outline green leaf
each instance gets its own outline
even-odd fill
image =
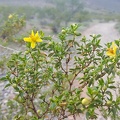
[[[109,86],[108,88],[115,89],[117,87],[113,86]]]
[[[109,73],[109,69],[108,68],[104,68],[104,71],[107,73]]]
[[[10,86],[11,86],[11,84],[7,84],[7,86],[6,84],[4,88],[6,88]]]
[[[55,54],[54,53],[54,52],[51,53],[47,56],[50,57]]]
[[[77,43],[75,40],[74,45],[79,47],[80,46],[78,42]]]
[[[55,109],[56,105],[56,103],[51,103],[50,107],[52,110]]]
[[[91,95],[92,94],[92,90],[89,86],[87,89],[89,94]]]
[[[2,77],[1,79],[0,77],[0,81],[7,81],[7,78],[6,77]]]
[[[31,120],[40,120],[36,117],[32,117]]]
[[[40,32],[40,37],[43,37],[44,35],[44,34],[41,30]]]
[[[109,91],[104,92],[110,96],[110,98],[108,99],[112,100],[113,96],[111,92]]]
[[[49,36],[45,37],[42,38],[45,40],[50,40],[51,42],[52,38]]]
[[[117,110],[114,106],[111,110],[113,114],[114,120],[115,120],[116,116]]]
[[[99,83],[101,86],[104,86],[104,81],[105,80],[101,79],[100,78]]]
[[[90,113],[88,112],[86,112],[86,119],[89,120]]]
[[[77,109],[77,113],[82,113],[83,111],[81,109]]]
[[[101,36],[99,33],[97,36],[96,34],[96,38],[100,38]]]
[[[43,99],[45,98],[45,95],[42,95],[38,98]]]

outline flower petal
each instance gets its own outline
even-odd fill
[[[112,47],[115,47],[116,45],[113,41],[112,43]]]
[[[115,57],[117,55],[112,53],[108,51],[107,50],[106,55],[108,55],[110,57]]]
[[[36,38],[36,42],[42,42],[42,39],[38,38],[37,40]]]
[[[36,44],[35,42],[31,42],[31,48],[35,48]]]
[[[116,57],[116,52],[118,47],[117,46],[113,41],[112,43],[112,47],[115,55]]]
[[[35,35],[36,38],[40,37],[39,36],[38,31],[37,32]]]
[[[23,38],[25,42],[32,42],[31,38],[30,37],[27,37]]]
[[[32,29],[31,36],[34,36],[34,31]]]

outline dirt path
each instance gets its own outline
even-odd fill
[[[101,40],[101,44],[104,45],[104,43],[110,42],[116,40],[114,39],[119,39],[120,38],[120,34],[115,28],[116,23],[114,22],[109,22],[107,23],[98,23],[86,29],[83,33],[83,35],[85,35],[88,39],[89,37],[89,35],[94,34],[101,34],[102,35]]]

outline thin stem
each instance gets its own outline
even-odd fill
[[[74,114],[73,116],[74,120],[76,120],[76,116]]]
[[[38,114],[34,104],[33,102],[33,98],[31,101],[34,113],[36,114],[38,118],[40,118],[39,114]]]
[[[62,64],[62,60],[63,59],[59,58],[58,59],[61,64],[61,68],[66,75],[66,71],[63,67]]]
[[[83,69],[84,69],[90,65],[91,64],[91,60],[89,63],[76,73],[70,83],[70,92],[74,81],[81,71],[83,71]],[[88,84],[88,83],[87,82],[87,84]],[[85,85],[86,85],[86,84],[85,83]]]
[[[69,70],[68,65],[70,61],[70,54],[68,54],[68,58],[66,60],[66,75],[68,75],[68,68]]]

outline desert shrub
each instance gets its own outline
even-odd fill
[[[2,39],[8,41],[12,41],[13,40],[15,35],[25,26],[25,17],[23,16],[19,16],[16,14],[10,14],[8,17],[8,18],[2,26],[1,25],[0,31],[1,31],[0,35]]]
[[[114,90],[116,90],[116,86],[115,83],[116,79],[115,75],[119,75],[120,63],[120,40],[115,40],[114,42],[106,44],[106,48],[100,45],[100,35],[91,35],[91,39],[87,40],[85,36],[84,37],[80,37],[81,34],[77,31],[78,25],[74,24],[67,28],[63,28],[58,37],[58,42],[54,41],[49,35],[49,37],[45,36],[43,32],[38,32],[32,31],[29,37],[25,37],[23,41],[26,41],[26,51],[14,54],[12,54],[10,59],[8,63],[8,74],[0,80],[6,80],[9,82],[6,87],[12,86],[15,91],[15,98],[13,99],[13,103],[17,103],[21,108],[17,110],[13,119],[14,120],[43,120],[47,119],[52,120],[56,119],[61,120],[68,118],[69,116],[73,116],[73,119],[75,120],[77,115],[81,115],[86,114],[86,119],[96,119],[100,113],[104,116],[106,110],[106,116],[112,116],[115,120],[120,108],[120,96],[114,96]],[[22,108],[22,113],[20,111]]]

